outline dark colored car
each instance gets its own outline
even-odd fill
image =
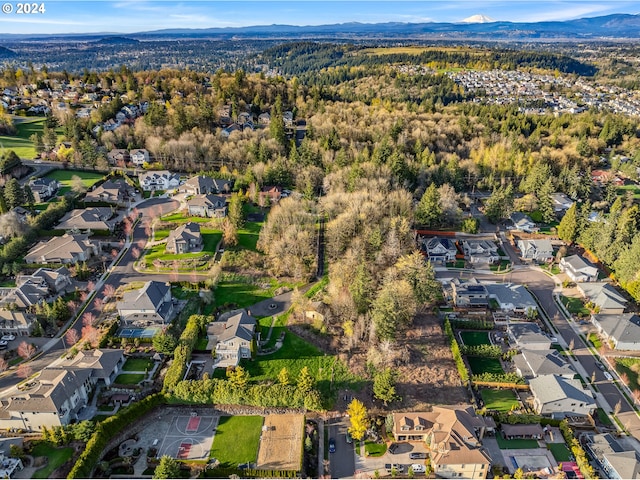
[[[396,451],[399,445],[396,443],[391,443],[388,448],[388,452],[391,454],[394,454]]]
[[[426,453],[418,452],[413,452],[415,453],[410,453],[409,458],[412,459],[425,459],[427,458],[427,454]]]
[[[336,449],[335,439],[331,438],[329,440],[329,453],[335,453]]]

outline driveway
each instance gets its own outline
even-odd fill
[[[329,453],[331,478],[352,478],[355,472],[354,445],[346,443],[346,435],[348,427],[348,420],[339,420],[334,419],[327,423],[329,434],[329,438],[335,439],[336,449],[335,453]]]

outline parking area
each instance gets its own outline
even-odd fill
[[[364,457],[356,455],[356,473],[362,473],[367,472],[372,473],[377,470],[380,477],[391,476],[391,473],[386,470],[385,465],[392,464],[401,465],[405,473],[410,465],[415,464],[425,465],[425,459],[427,457],[427,450],[425,444],[421,442],[411,443],[403,442],[395,444],[396,448],[392,448],[393,454],[388,449],[385,454],[379,457]],[[425,458],[411,458],[413,453],[413,456],[422,454]]]

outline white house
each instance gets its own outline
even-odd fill
[[[616,290],[610,283],[604,282],[580,282],[576,284],[578,290],[586,300],[591,302],[599,309],[599,313],[604,314],[622,314],[626,308],[627,301],[625,297]]]
[[[486,285],[489,297],[497,302],[500,309],[505,312],[525,313],[537,311],[537,304],[534,298],[524,286],[517,284],[510,283],[506,284],[493,283]]]
[[[163,190],[161,191],[171,190],[179,187],[181,183],[180,178],[178,174],[173,174],[166,170],[164,171],[156,171],[144,172],[138,175],[141,188],[145,191],[150,191]]]
[[[427,253],[430,262],[435,263],[443,263],[455,261],[457,252],[457,249],[453,240],[446,238],[432,237],[434,238],[422,238],[422,247]]]
[[[574,282],[593,282],[598,280],[598,268],[587,263],[583,258],[578,255],[572,255],[561,259],[559,266],[561,271],[565,272]]]
[[[557,212],[562,212],[568,210],[575,202],[569,198],[566,194],[562,193],[554,193],[550,195],[552,200],[554,209]]]
[[[542,239],[543,240],[523,239],[517,240],[517,245],[523,259],[532,260],[542,263],[553,260],[553,248],[550,240]]]
[[[622,314],[593,314],[591,318],[592,323],[597,329],[599,334],[611,342],[616,350],[632,350],[636,351],[640,350],[640,317],[634,313],[624,313]]]
[[[137,166],[142,166],[146,163],[149,163],[150,159],[150,155],[147,149],[135,149],[130,151],[130,159],[133,164]]]
[[[532,233],[538,232],[539,229],[533,220],[527,215],[523,213],[519,212],[514,212],[510,218],[512,222],[515,229],[523,232]]]
[[[464,240],[462,243],[462,247],[465,255],[471,264],[486,263],[492,264],[497,262],[501,259],[498,253],[498,247],[494,242],[485,240]]]
[[[244,310],[235,310],[222,315],[216,322],[210,323],[207,329],[208,341],[207,349],[215,350],[215,366],[221,368],[232,366],[237,366],[240,360],[251,358],[257,321]]]

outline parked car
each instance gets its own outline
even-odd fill
[[[345,439],[348,444],[351,444],[353,441],[352,436],[347,432],[345,435]]]
[[[12,334],[6,334],[1,337],[2,342],[3,341],[11,341],[15,340],[16,337]]]
[[[336,446],[335,439],[331,438],[329,440],[329,453],[335,453],[336,449]]]
[[[426,466],[422,464],[413,464],[409,467],[413,470],[414,473],[426,473]]]
[[[0,350],[4,350],[8,348],[8,341],[4,340],[0,340]]]
[[[606,372],[603,372],[605,377],[607,380],[612,381],[613,379],[612,375],[608,372],[604,371]]]
[[[601,370],[604,371],[605,369],[604,365],[602,363],[598,362],[596,362],[596,366]]]
[[[385,464],[385,468],[390,475],[394,469],[397,473],[403,473],[404,471],[404,466],[396,463],[392,463],[394,464]]]
[[[394,454],[397,449],[399,445],[396,443],[391,443],[388,448],[388,452],[391,454]]]
[[[423,452],[412,452],[414,453],[410,453],[409,458],[413,460],[416,459],[425,459],[427,458],[427,454]]]

